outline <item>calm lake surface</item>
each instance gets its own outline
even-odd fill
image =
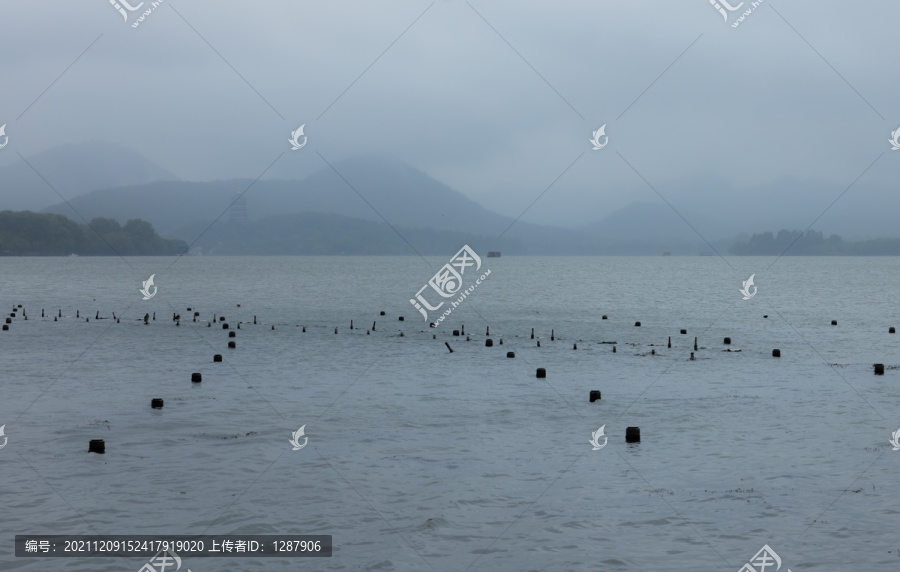
[[[483,258],[479,272],[492,272],[438,328],[431,328],[409,302],[451,255],[444,257],[362,257],[0,258],[0,310],[23,304],[7,331],[0,332],[0,422],[9,441],[0,451],[0,570],[138,571],[148,558],[15,558],[15,534],[331,534],[335,545],[332,558],[186,558],[182,570],[580,571],[739,570],[766,543],[783,559],[782,571],[897,570],[900,565],[900,454],[888,442],[900,424],[900,337],[887,332],[900,324],[899,258],[537,257]],[[158,293],[146,302],[137,290],[152,273]],[[304,424],[308,445],[293,452],[290,435]],[[758,292],[745,301],[738,290],[752,273]],[[607,445],[595,451],[588,441],[604,425]],[[105,455],[87,453],[90,439],[105,439]],[[625,443],[628,426],[640,427],[641,443]],[[224,315],[235,338],[211,320]],[[149,407],[155,396],[166,400],[163,410]],[[874,363],[886,364],[885,376],[873,375]],[[601,390],[603,399],[590,404],[589,391]],[[203,383],[191,383],[191,372],[202,372]]]

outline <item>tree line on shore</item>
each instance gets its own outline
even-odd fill
[[[404,254],[408,249],[388,227],[377,223],[320,213],[313,215],[298,214],[272,217],[247,225],[221,224],[205,230],[203,243],[217,246],[218,255],[269,255]],[[182,240],[161,238],[149,222],[139,219],[130,219],[123,225],[111,218],[96,217],[87,224],[79,224],[62,215],[24,211],[0,211],[0,256],[64,256],[72,254],[87,256],[121,255],[126,256],[144,255],[157,256],[184,254],[189,246]],[[826,238],[821,231],[791,231],[783,229],[776,234],[769,232],[754,234],[746,241],[736,241],[728,250],[733,255],[865,256],[883,256],[900,255],[900,238],[886,238],[849,242],[834,234]],[[463,233],[440,232],[429,229],[404,229],[404,234],[421,246],[432,245],[439,251],[451,249],[458,242],[477,238]],[[198,228],[187,233],[193,235]]]
[[[735,243],[729,251],[736,255],[779,255],[826,256],[832,255],[883,256],[900,255],[900,238],[883,238],[852,242],[843,240],[839,235],[833,234],[826,238],[821,231],[791,231],[783,229],[776,234],[769,232],[753,234],[748,241]]]
[[[98,217],[91,220],[89,225],[79,224],[62,215],[9,210],[0,212],[0,255],[11,256],[21,256],[36,255],[41,256],[92,255],[96,256],[111,255],[133,256],[138,255],[175,255],[186,251],[187,245],[184,241],[164,239],[158,235],[151,224],[139,219],[128,220],[124,226],[114,219]]]

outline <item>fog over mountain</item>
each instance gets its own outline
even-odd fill
[[[173,176],[134,152],[108,144],[89,143],[51,150],[37,158],[45,163],[52,156],[101,157],[117,166],[109,171],[120,177],[157,180],[84,192],[96,184],[96,161],[60,161],[69,168],[52,172],[68,183],[71,199],[46,206],[45,212],[63,214],[74,220],[110,217],[123,222],[136,217],[149,221],[164,235],[192,241],[193,236],[179,234],[194,229],[197,236],[214,221],[226,222],[234,218],[236,211],[228,206],[240,196],[248,222],[286,214],[327,213],[411,229],[429,229],[516,240],[531,253],[582,253],[587,244],[589,253],[658,253],[662,249],[684,254],[710,250],[710,244],[733,240],[737,235],[785,228],[802,230],[821,213],[823,201],[840,198],[841,208],[827,212],[814,228],[854,239],[900,236],[892,213],[900,211],[900,198],[885,186],[867,183],[844,193],[832,183],[786,178],[737,192],[722,178],[706,172],[661,183],[660,188],[683,199],[667,204],[659,195],[634,192],[638,199],[622,208],[608,210],[589,224],[537,225],[489,211],[459,191],[386,154],[371,154],[329,164],[299,181],[238,179],[206,182],[162,180]],[[8,204],[35,203],[43,196],[29,191],[17,193],[7,188]],[[15,163],[5,170],[20,173],[29,167]]]
[[[43,209],[73,217],[146,218],[164,235],[219,218],[236,195],[243,192],[249,224],[267,217],[317,212],[401,227],[518,240],[530,251],[578,252],[585,245],[598,252],[671,251],[692,254],[741,234],[810,228],[851,239],[899,236],[891,214],[900,211],[896,182],[899,153],[887,141],[900,126],[900,84],[895,80],[897,3],[878,4],[878,17],[861,22],[853,4],[760,6],[736,29],[707,1],[647,5],[621,2],[505,3],[391,1],[377,4],[299,3],[274,0],[266,10],[239,4],[220,11],[213,3],[162,4],[136,27],[108,2],[54,4],[50,19],[43,3],[5,3],[0,10],[15,55],[2,56],[5,87],[0,116],[8,142],[0,151],[0,209]],[[288,138],[303,125],[304,147],[292,150]],[[608,138],[599,150],[588,141],[602,125]]]
[[[18,159],[0,169],[0,210],[41,210],[64,199],[70,199],[96,190],[158,181],[175,180],[176,176],[145,158],[135,151],[119,145],[101,141],[58,145],[25,160]]]

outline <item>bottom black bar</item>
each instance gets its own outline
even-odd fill
[[[15,557],[154,557],[163,552],[175,553],[180,557],[332,557],[332,535],[112,535],[108,536],[90,535],[15,535]]]

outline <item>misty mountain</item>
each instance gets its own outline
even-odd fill
[[[842,191],[835,183],[783,179],[738,192],[723,178],[705,171],[654,185],[670,204],[644,190],[639,195],[655,202],[635,202],[601,218],[597,222],[574,229],[525,223],[483,208],[462,193],[391,157],[371,155],[347,159],[327,166],[299,181],[238,179],[208,182],[159,181],[94,191],[70,200],[71,205],[87,219],[102,216],[124,221],[135,217],[150,221],[162,235],[192,240],[184,231],[189,228],[206,228],[214,221],[225,222],[235,219],[252,223],[268,217],[293,213],[321,212],[372,222],[387,223],[396,227],[467,233],[473,236],[503,238],[486,248],[497,249],[504,239],[515,242],[528,254],[658,254],[665,250],[677,254],[693,254],[729,248],[736,234],[776,228],[807,228]],[[859,182],[815,224],[827,234],[838,233],[853,239],[899,235],[891,213],[900,211],[900,201],[887,187]],[[81,218],[65,203],[57,203],[44,212],[63,214],[77,221]],[[537,204],[535,210],[552,206]]]
[[[328,213],[312,212],[270,216],[244,224],[233,221],[221,221],[210,227],[205,223],[195,222],[175,231],[175,235],[188,237],[193,251],[208,255],[399,255],[420,254],[424,256],[453,254],[464,243],[484,255],[489,250],[502,250],[509,254],[525,254],[528,250],[516,240],[497,240],[493,237],[464,232],[390,226],[380,221],[366,220]]]
[[[815,222],[815,227],[824,230],[826,234],[837,233],[852,239],[861,239],[881,237],[900,237],[894,214],[900,211],[900,199],[894,187],[863,178],[853,184],[853,179],[827,180],[784,177],[747,188],[737,189],[719,176],[707,172],[691,175],[657,185],[657,190],[704,236],[711,241],[720,238],[733,237],[737,234],[757,232],[761,229],[806,228]]]
[[[295,185],[287,185],[270,194],[260,193],[253,201],[262,216],[287,212],[332,212],[346,216],[372,220],[382,220],[380,213],[391,225],[482,233],[487,235],[500,233],[513,220],[486,209],[463,194],[432,178],[420,171],[392,157],[370,155],[350,158],[320,170]]]
[[[403,163],[386,157],[367,156],[349,159],[323,169],[300,181],[260,180],[237,180],[206,182],[161,182],[97,191],[71,200],[70,205],[59,203],[45,210],[79,220],[77,212],[88,219],[101,216],[124,220],[139,217],[150,222],[164,235],[192,240],[199,232],[184,234],[186,230],[206,228],[211,222],[245,218],[251,223],[267,217],[292,213],[326,212],[345,217],[383,223],[380,212],[391,226],[463,233],[476,236],[495,237],[510,227],[504,238],[523,243],[531,254],[572,253],[588,253],[590,248],[579,231],[517,222],[510,228],[515,220],[487,210],[458,192]],[[498,250],[500,241],[485,247]]]
[[[639,254],[658,254],[662,251],[670,251],[676,254],[694,254],[712,249],[705,243],[704,238],[713,244],[732,233],[726,225],[710,217],[688,210],[679,210],[684,219],[669,206],[661,202],[656,204],[644,203],[633,203],[605,217],[596,223],[582,227],[582,231],[594,241],[605,246],[602,250],[618,253]]]
[[[770,229],[795,228],[805,229],[815,221],[814,228],[823,230],[827,234],[839,234],[849,239],[858,240],[886,237],[900,237],[896,214],[900,211],[900,197],[895,186],[861,179],[851,186],[852,180],[829,181],[803,180],[792,177],[785,177],[768,183],[750,188],[742,193],[742,200],[734,208],[736,212],[729,217],[734,223],[735,229],[742,232],[752,232],[764,228]]]
[[[70,201],[72,206],[85,217],[106,216],[122,220],[139,216],[150,221],[164,233],[195,220],[214,220],[226,210],[237,194],[242,193],[250,219],[296,212],[327,212],[374,221],[383,221],[379,213],[391,224],[400,226],[499,234],[512,220],[485,209],[461,193],[394,159],[368,156],[349,159],[322,169],[301,181],[261,180],[254,183],[249,180],[234,180],[203,183],[170,181],[97,191]],[[44,211],[77,218],[76,214],[64,203],[57,203]]]
[[[198,182],[168,181],[99,190],[70,200],[71,207],[65,203],[55,204],[42,212],[64,215],[74,220],[81,221],[78,212],[88,220],[100,216],[111,218],[121,221],[138,218],[149,221],[164,235],[171,235],[173,230],[193,221],[206,221],[210,223],[225,213],[239,188],[244,188],[252,182],[248,180],[232,180],[228,181]]]
[[[38,211],[60,202],[60,196],[53,189],[69,200],[98,189],[117,187],[167,180],[176,180],[176,176],[130,149],[103,141],[93,141],[84,143],[60,145],[26,158],[27,162],[18,159],[0,169],[0,210],[29,210]],[[77,216],[72,216],[73,220],[79,220]]]

